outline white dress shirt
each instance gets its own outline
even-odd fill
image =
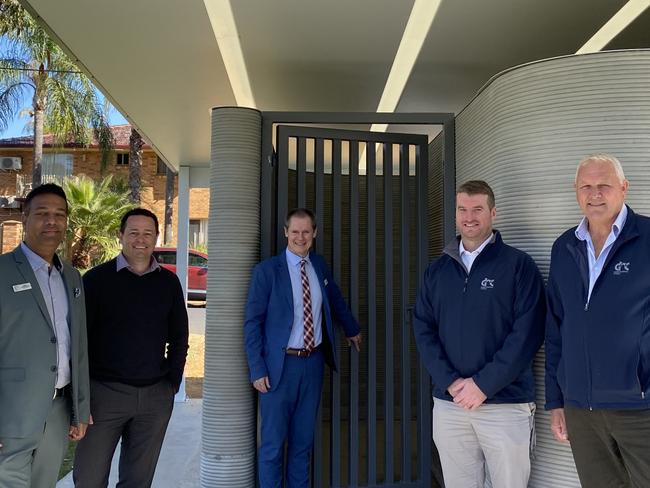
[[[71,382],[70,367],[70,342],[69,319],[69,307],[66,287],[61,272],[61,263],[55,254],[54,261],[55,265],[50,266],[48,262],[29,248],[23,241],[20,248],[27,258],[38,281],[38,285],[46,305],[51,322],[54,326],[54,334],[56,338],[57,350],[57,375],[55,388],[62,388]],[[39,292],[34,288],[33,293]]]
[[[614,222],[611,230],[598,257],[595,256],[595,248],[590,234],[588,228],[588,221],[584,216],[575,232],[576,237],[582,241],[586,241],[589,269],[589,288],[587,301],[589,301],[595,283],[601,272],[613,245],[617,238],[626,221],[628,212],[625,203]]]

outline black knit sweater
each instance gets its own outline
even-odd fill
[[[176,275],[164,268],[139,276],[125,268],[117,272],[117,260],[113,259],[88,271],[83,278],[86,300],[90,375],[92,379],[119,382],[137,386],[153,384],[166,377],[177,390],[180,385],[188,348],[188,319],[180,283]]]

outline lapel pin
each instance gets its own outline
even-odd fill
[[[75,286],[73,293],[74,293],[74,297],[77,298],[80,296],[81,292],[80,288],[76,288]]]

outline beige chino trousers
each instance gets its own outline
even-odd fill
[[[433,439],[439,451],[446,488],[485,488],[487,477],[494,488],[527,488],[530,473],[530,457],[534,435],[534,403],[506,404],[484,404],[472,411],[464,409],[455,403],[435,398],[434,402],[433,415]]]

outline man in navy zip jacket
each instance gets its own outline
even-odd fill
[[[440,455],[446,488],[484,488],[486,465],[493,486],[500,488],[526,488],[529,479],[531,441],[534,425],[535,395],[532,360],[542,343],[544,332],[544,298],[543,283],[537,267],[530,256],[504,243],[498,231],[492,229],[496,213],[494,194],[488,184],[482,181],[469,181],[459,187],[456,197],[456,224],[460,235],[445,248],[443,255],[429,266],[422,282],[413,316],[415,337],[420,354],[432,378],[434,402],[433,419],[433,437]]]
[[[548,285],[548,306],[546,336],[546,407],[551,413],[551,429],[558,442],[570,442],[581,483],[587,488],[650,487],[650,399],[647,394],[650,384],[650,219],[634,213],[624,202],[629,183],[617,158],[607,155],[593,155],[579,162],[575,182],[577,201],[584,215],[580,224],[561,235],[553,245]]]

